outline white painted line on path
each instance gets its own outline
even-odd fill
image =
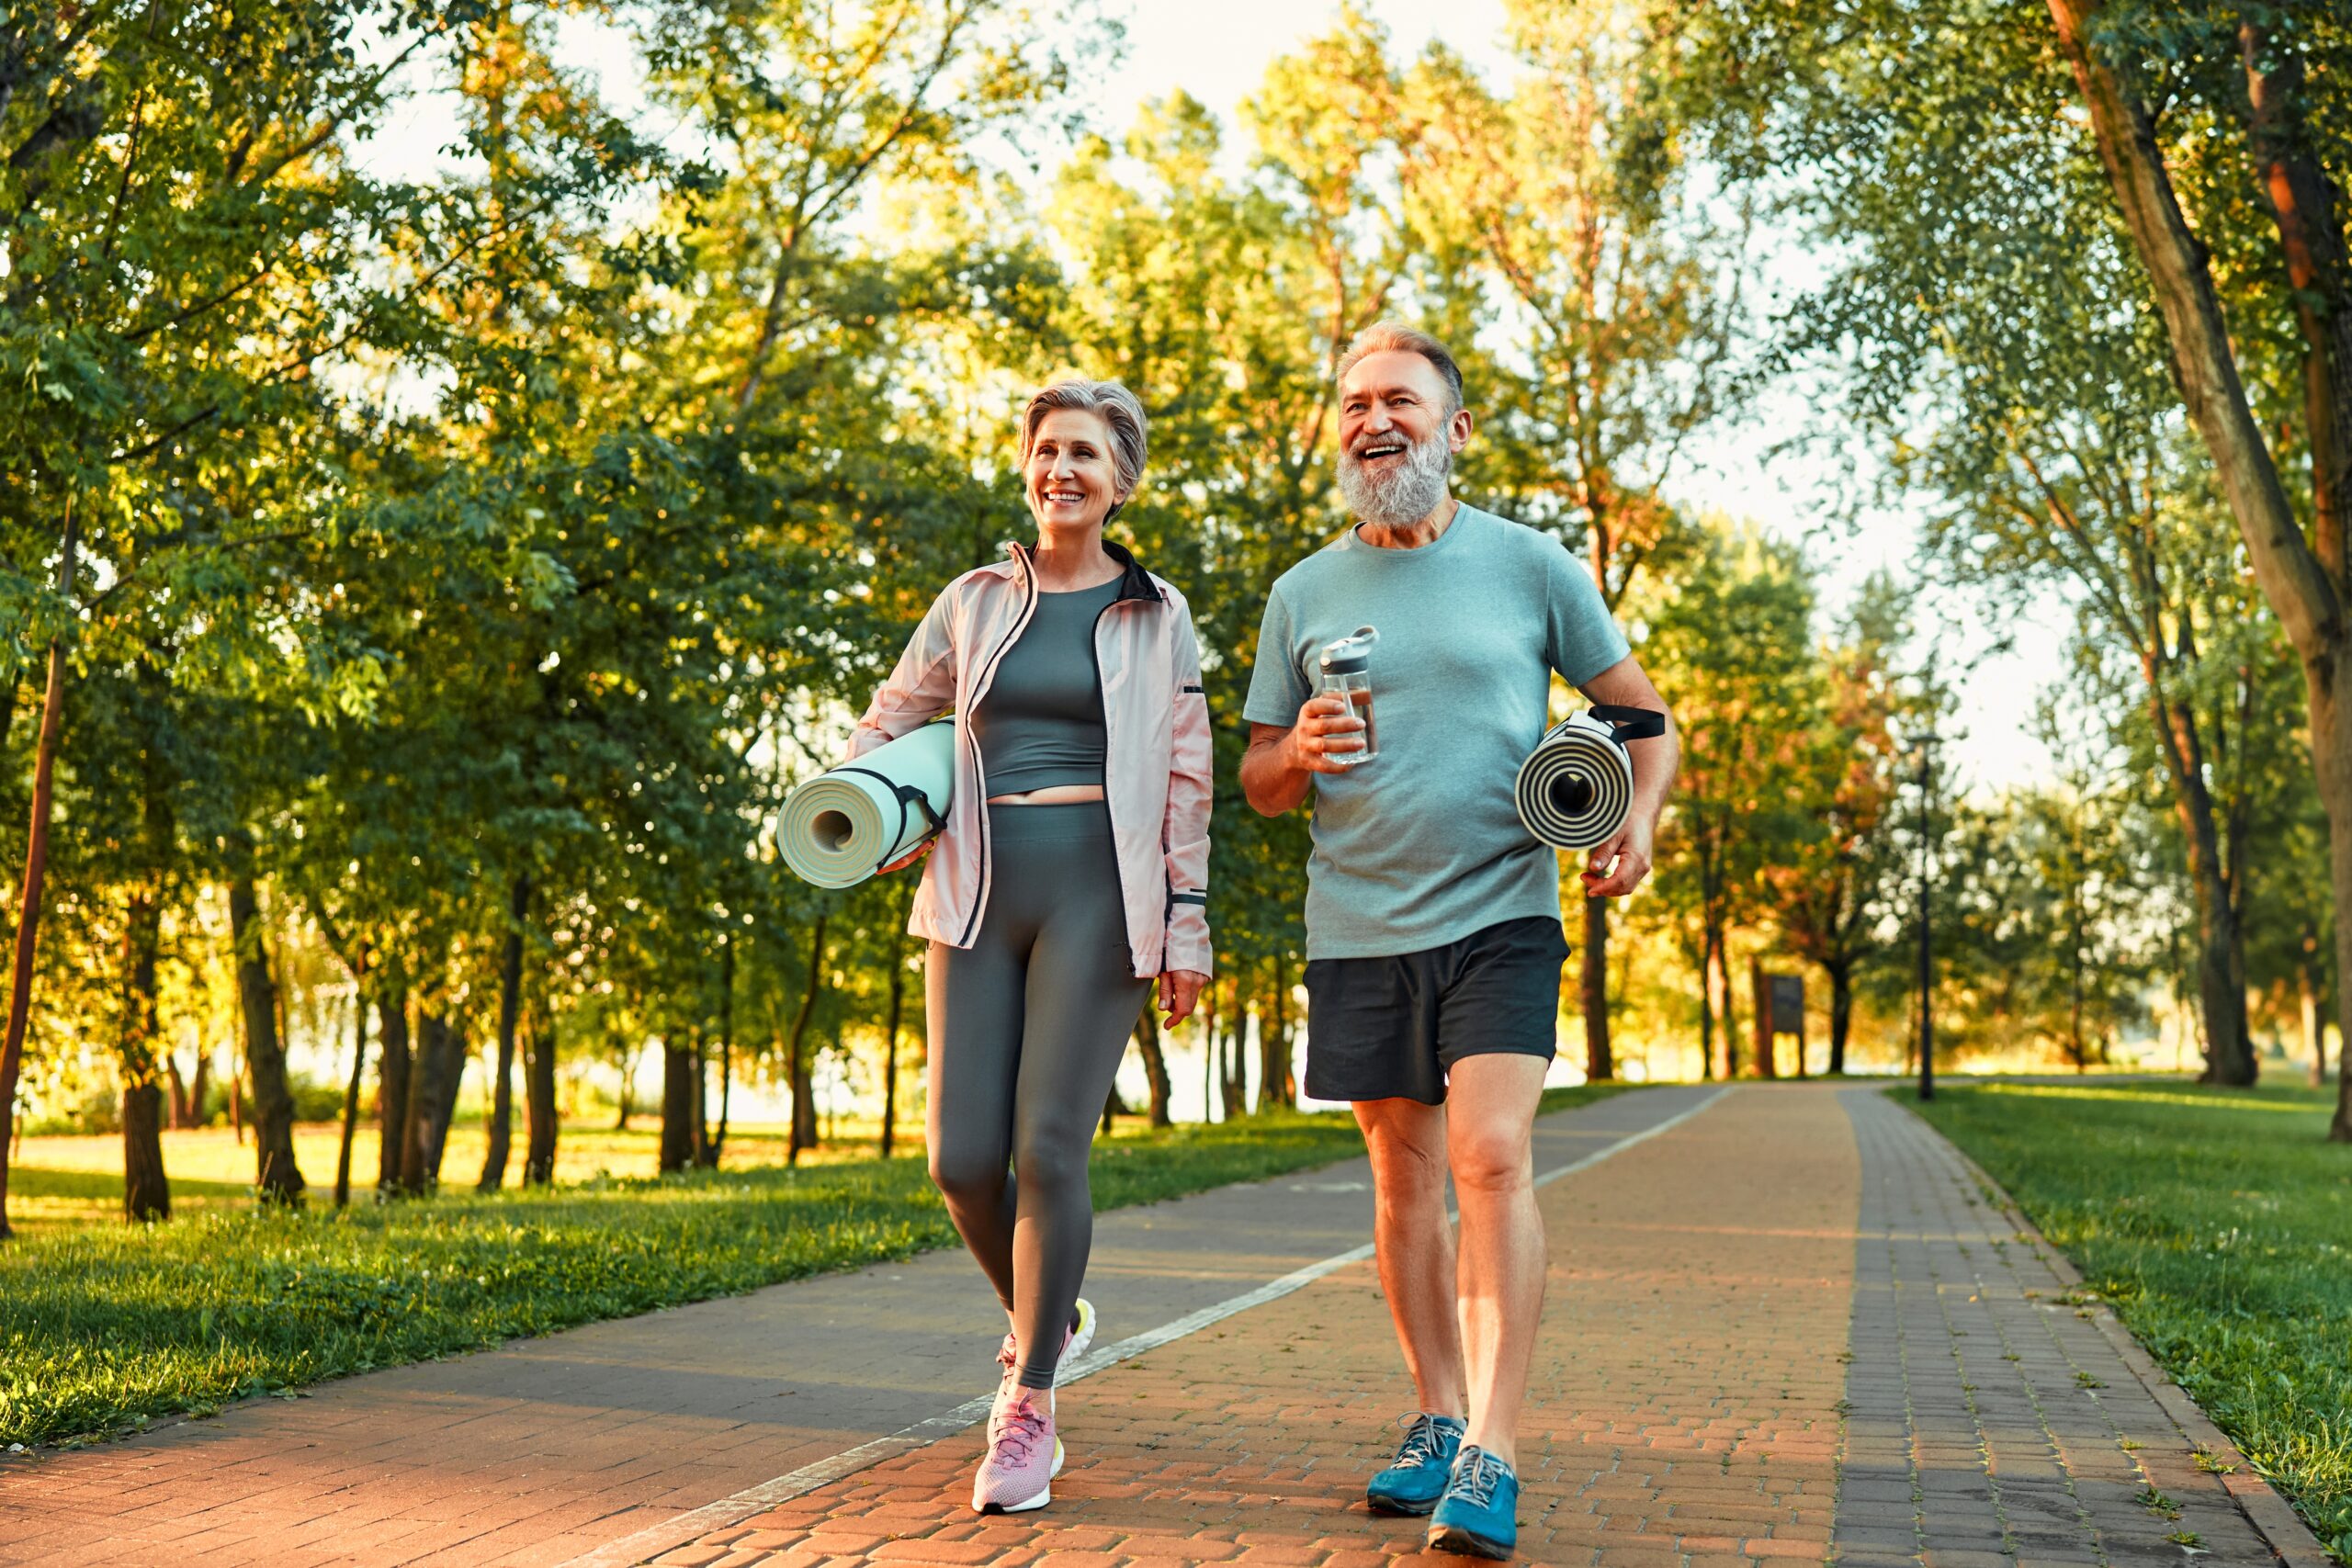
[[[992,1393],[975,1397],[949,1410],[694,1509],[684,1512],[566,1562],[561,1568],[627,1568],[897,1455],[940,1440],[984,1421],[994,1404]],[[1321,1259],[1254,1289],[1089,1353],[1057,1377],[1062,1387],[1117,1363],[1154,1350],[1238,1314],[1284,1297],[1347,1266],[1372,1258],[1374,1248],[1368,1243]],[[1731,1087],[1726,1085],[1674,1116],[1609,1144],[1567,1165],[1536,1176],[1533,1186],[1544,1187],[1683,1124],[1714,1104]]]

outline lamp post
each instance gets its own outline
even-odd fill
[[[1934,1099],[1932,1004],[1932,967],[1929,839],[1931,817],[1932,750],[1939,739],[1932,730],[1925,730],[1910,742],[1918,756],[1920,803],[1918,874],[1918,942],[1917,963],[1919,1065],[1918,1098],[1923,1101]]]

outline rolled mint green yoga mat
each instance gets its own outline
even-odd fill
[[[806,881],[827,889],[851,886],[874,875],[881,867],[910,852],[940,829],[947,813],[955,775],[954,730],[950,723],[934,721],[843,765],[803,783],[787,797],[777,822],[775,839],[787,865]]]

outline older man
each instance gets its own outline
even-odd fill
[[[1277,579],[1268,600],[1245,715],[1252,726],[1241,782],[1254,808],[1276,816],[1315,795],[1306,912],[1310,1011],[1306,1092],[1352,1102],[1373,1159],[1379,1273],[1419,1398],[1397,1456],[1367,1487],[1374,1509],[1430,1517],[1430,1547],[1507,1559],[1516,1547],[1515,1432],[1544,1293],[1547,1253],[1532,1188],[1531,1130],[1555,1043],[1563,939],[1557,860],[1517,819],[1512,779],[1544,731],[1555,671],[1595,703],[1664,709],[1585,570],[1553,536],[1460,503],[1448,491],[1453,461],[1474,433],[1455,359],[1428,334],[1386,323],[1362,333],[1340,366],[1340,483],[1356,526]],[[1634,808],[1622,832],[1591,852],[1581,877],[1590,896],[1630,894],[1650,872],[1654,829],[1679,761],[1671,723],[1661,737],[1633,742]],[[1320,650],[1367,624],[1379,632],[1369,662],[1375,755],[1358,762],[1366,729],[1345,699],[1316,695]],[[1460,1202],[1460,1244],[1444,1209],[1449,1170]]]

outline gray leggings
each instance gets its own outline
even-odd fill
[[[1088,1150],[1150,981],[1133,976],[1108,810],[1100,803],[988,807],[993,872],[985,916],[971,949],[932,943],[927,972],[930,1169],[956,1224],[1013,1320],[1024,1387],[1049,1388],[1086,1267],[1092,1235]]]

